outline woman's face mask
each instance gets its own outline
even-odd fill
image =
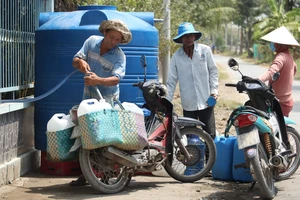
[[[276,50],[275,46],[273,42],[270,43],[270,48],[272,52],[276,52]]]

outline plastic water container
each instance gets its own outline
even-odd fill
[[[235,140],[234,147],[233,155],[232,172],[233,177],[234,181],[245,182],[245,183],[254,181],[251,175],[250,170],[249,168],[239,168],[235,169],[234,166],[240,164],[245,163],[244,151],[238,149],[238,145],[237,140]]]
[[[54,114],[50,120],[48,121],[47,126],[47,132],[54,132],[64,130],[75,126],[75,125],[72,121],[70,115],[66,115],[63,113],[56,113],[58,114]]]
[[[94,112],[105,109],[112,109],[112,106],[103,99],[102,98],[99,102],[97,99],[86,99],[80,102],[77,112],[78,117],[79,117],[88,113]]]
[[[223,136],[216,136],[214,140],[216,147],[217,151],[217,155],[215,163],[212,169],[212,177],[215,179],[227,181],[233,181],[232,170],[233,154],[234,144],[236,140],[236,137],[232,136],[227,137]]]
[[[184,172],[184,175],[191,175],[197,173],[202,170],[204,166],[205,150],[206,145],[205,144],[202,140],[200,140],[198,136],[193,137],[192,135],[189,135],[188,141],[188,145],[194,145],[198,147],[200,151],[200,161],[193,166],[187,166]]]

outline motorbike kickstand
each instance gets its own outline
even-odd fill
[[[248,191],[251,191],[254,187],[256,183],[256,181],[252,181],[251,184],[251,185]]]

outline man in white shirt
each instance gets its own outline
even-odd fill
[[[216,130],[214,112],[214,106],[209,105],[211,99],[216,100],[218,96],[218,69],[214,60],[212,52],[209,46],[195,42],[201,38],[202,33],[195,30],[193,24],[186,22],[183,23],[178,26],[178,35],[172,40],[176,43],[182,44],[182,46],[174,53],[172,57],[168,75],[167,84],[168,94],[167,99],[172,101],[174,94],[177,82],[179,82],[179,86],[182,105],[183,110],[183,114],[185,117],[189,117],[197,119],[201,121],[205,124],[202,128],[214,138],[216,134]]]

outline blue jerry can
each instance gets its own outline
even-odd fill
[[[236,138],[232,136],[227,137],[227,138],[223,136],[216,136],[214,140],[216,146],[217,152],[217,156],[216,161],[212,169],[212,177],[215,179],[227,181],[231,181],[233,180],[232,171],[233,153],[233,149]]]
[[[245,163],[244,151],[238,149],[238,144],[236,138],[234,144],[233,158],[232,169],[232,173],[234,181],[245,182],[245,183],[254,181],[251,175],[250,170],[249,168],[243,168],[243,167],[235,169],[235,167],[233,166],[240,164]]]

